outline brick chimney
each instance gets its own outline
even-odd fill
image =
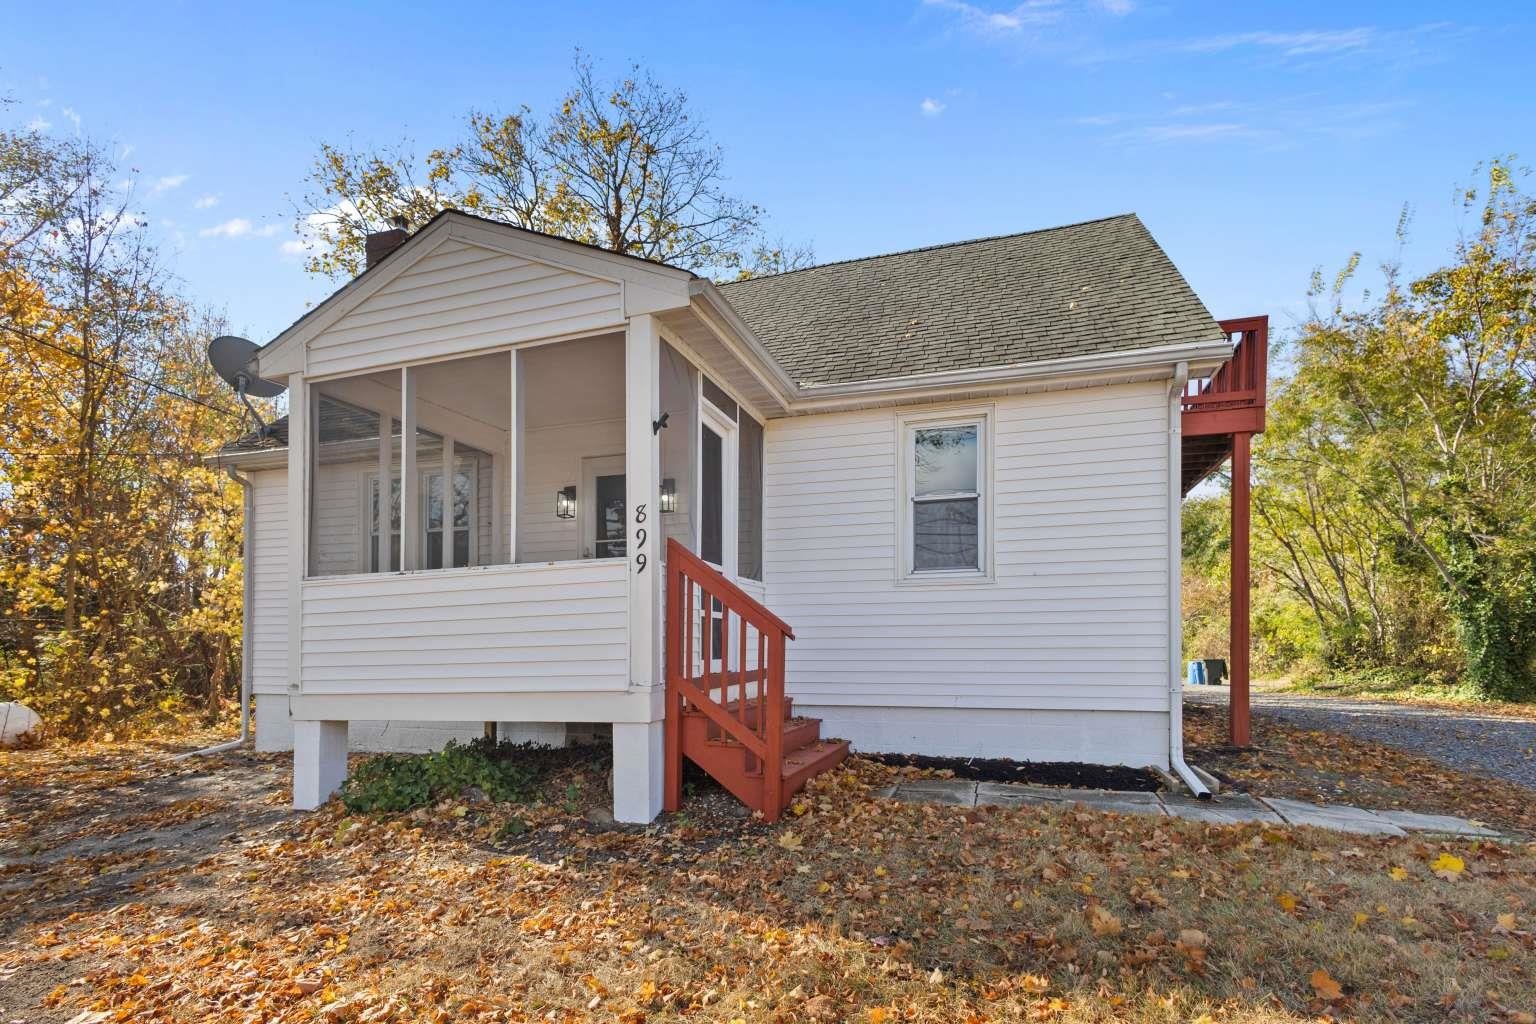
[[[408,221],[402,215],[391,218],[392,227],[387,230],[368,233],[365,239],[365,254],[366,268],[371,268],[403,244],[410,236],[407,229]]]

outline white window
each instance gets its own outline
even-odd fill
[[[474,565],[476,543],[475,526],[477,506],[476,463],[473,459],[456,460],[450,527],[445,525],[442,469],[424,470],[419,474],[421,505],[417,520],[422,528],[421,567],[428,569]],[[379,572],[379,478],[376,474],[369,477],[367,515],[369,531],[368,572]],[[401,563],[400,522],[401,491],[399,477],[391,479],[391,504],[390,571],[398,571]],[[444,561],[445,534],[450,537],[452,563]]]
[[[979,578],[989,575],[988,418],[985,412],[937,417],[907,417],[901,421],[904,491],[901,543],[905,576],[910,580]]]

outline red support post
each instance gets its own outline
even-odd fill
[[[1250,433],[1235,433],[1232,444],[1230,644],[1229,738],[1234,747],[1247,747],[1251,744],[1249,687],[1250,679],[1250,510],[1251,494],[1250,471]]]

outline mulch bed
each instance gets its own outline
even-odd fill
[[[1161,788],[1161,781],[1155,773],[1142,769],[1119,766],[1106,766],[1072,762],[1037,762],[992,758],[968,758],[899,754],[859,753],[864,760],[889,766],[953,772],[954,777],[985,782],[1012,782],[1083,789],[1155,792]]]

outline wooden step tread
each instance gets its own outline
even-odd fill
[[[811,769],[816,773],[839,763],[847,756],[850,747],[846,740],[819,740],[814,743],[786,752],[783,758],[781,775],[786,779]]]
[[[797,717],[786,719],[783,729],[783,745],[786,750],[798,749],[812,744],[819,739],[821,722],[820,718]],[[742,748],[742,744],[722,729],[718,735],[710,736],[703,741],[713,746]],[[699,714],[700,718],[707,717]]]

